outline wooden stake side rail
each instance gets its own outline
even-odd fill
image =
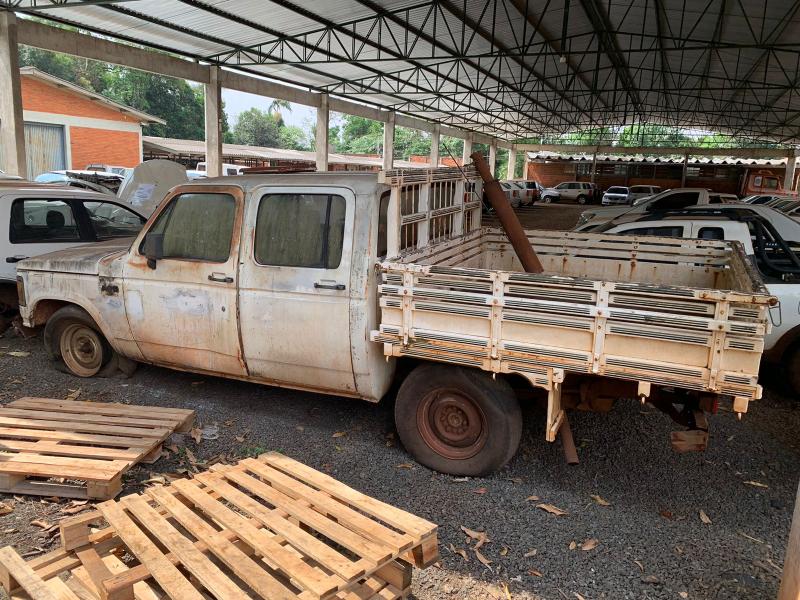
[[[162,444],[174,431],[188,432],[194,424],[194,411],[190,410],[39,398],[23,398],[10,403],[0,411],[0,492],[20,494],[56,495],[61,497],[106,499],[114,497],[121,490],[121,475],[138,462],[152,463],[159,458]],[[63,479],[76,480],[82,483],[63,482]]]
[[[61,524],[62,548],[26,563],[10,547],[0,551],[0,583],[16,597],[20,587],[34,600],[54,598],[95,598],[99,600],[231,598],[271,598],[285,600],[392,600],[407,596],[411,587],[411,562],[424,569],[438,559],[437,525],[365,495],[286,456],[271,453],[230,466],[220,466],[191,480],[178,480],[170,486],[149,488],[144,495],[132,495],[99,504],[96,511],[66,519]],[[105,521],[111,526],[91,534],[89,524]],[[136,558],[126,565],[120,559],[121,550]],[[65,584],[60,583],[59,574],[72,574]]]

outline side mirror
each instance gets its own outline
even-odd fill
[[[148,263],[148,266],[152,269],[156,269],[156,261],[163,258],[163,251],[164,233],[151,233],[146,234],[143,247],[143,251]]]

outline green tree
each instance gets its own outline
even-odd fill
[[[246,145],[266,147],[278,147],[280,140],[280,130],[277,123],[273,117],[268,113],[255,108],[251,108],[239,114],[236,124],[233,130],[236,143]]]
[[[284,125],[280,130],[279,147],[289,149],[308,151],[312,150],[311,140],[306,132],[302,127],[296,126],[288,126]]]

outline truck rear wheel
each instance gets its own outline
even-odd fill
[[[81,377],[93,377],[112,359],[112,349],[91,316],[83,309],[77,306],[67,306],[55,312],[45,325],[44,342],[48,355],[52,360],[61,362],[71,374]]]
[[[796,399],[800,398],[800,345],[795,345],[787,351],[782,362],[784,372],[790,387],[794,393]]]
[[[398,391],[395,408],[395,421],[401,441],[405,447],[419,463],[442,473],[464,476],[485,476],[501,468],[512,458],[520,442],[522,426],[521,410],[517,399],[508,383],[501,379],[496,380],[487,372],[451,366],[429,364],[418,367],[407,377]]]

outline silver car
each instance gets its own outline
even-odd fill
[[[626,205],[631,203],[633,199],[630,188],[619,186],[612,186],[604,193],[601,204],[606,206],[613,205]]]

